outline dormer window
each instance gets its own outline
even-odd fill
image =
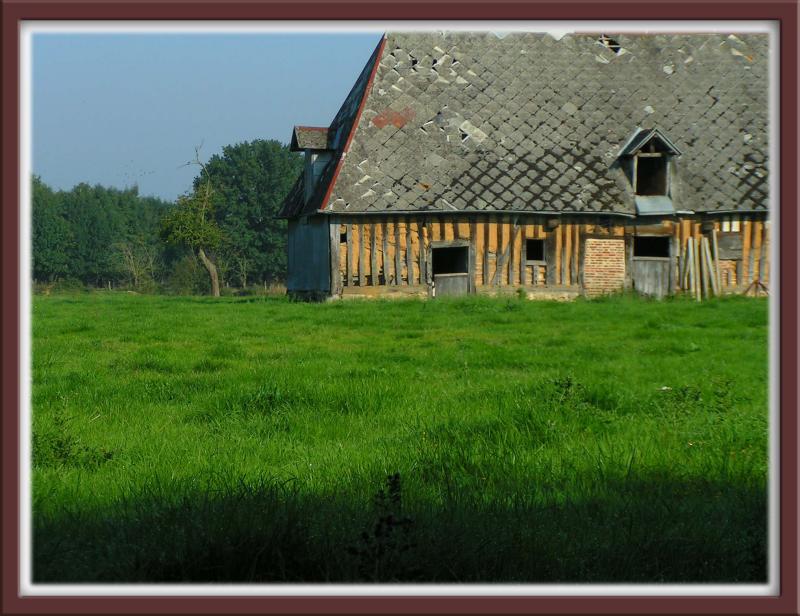
[[[669,196],[669,155],[655,150],[655,143],[651,141],[645,151],[640,151],[635,155],[634,166],[635,171],[634,182],[634,194],[649,196],[662,195]]]
[[[638,129],[621,150],[619,156],[627,173],[633,189],[638,213],[643,214],[665,214],[674,212],[671,199],[671,182],[672,158],[681,154],[672,142],[658,129]]]

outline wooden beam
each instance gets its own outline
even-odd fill
[[[400,285],[402,281],[401,236],[399,219],[395,218],[394,223],[395,255],[394,253],[395,261],[395,284]]]
[[[754,256],[751,249],[752,233],[752,229],[753,225],[751,220],[745,220],[743,227],[743,250],[742,257],[744,264],[744,278],[739,284],[749,285],[752,282],[754,270]]]
[[[762,241],[762,230],[763,224],[759,221],[754,221],[753,227],[754,227],[753,235],[752,252],[755,258],[753,277],[754,280],[761,280],[761,261],[762,257],[761,253]]]
[[[502,254],[498,257],[494,275],[491,284],[494,285],[498,285],[503,275],[504,267],[509,258],[511,243],[507,242]],[[511,233],[513,234],[518,227],[518,223],[515,221]],[[508,225],[500,225],[499,230]]]
[[[362,224],[357,225],[358,233],[357,231],[358,239],[358,274],[359,286],[361,287],[365,286],[364,261],[364,253],[365,241],[364,234],[366,225]]]
[[[508,273],[508,284],[513,286],[514,282],[514,263],[516,252],[515,253],[516,235],[517,228],[516,226],[511,230],[508,245],[509,252],[508,265],[509,266]]]
[[[370,226],[370,257],[371,261],[370,274],[370,280],[372,287],[379,284],[377,260],[377,249],[376,224],[372,223]]]
[[[415,284],[414,279],[414,270],[413,263],[414,259],[413,250],[412,232],[411,225],[411,219],[406,220],[406,254],[407,280],[407,284],[410,285]]]
[[[334,222],[329,222],[330,254],[330,291],[331,295],[337,295],[341,292],[340,267],[340,245],[341,241],[340,232],[340,227],[338,221]]]
[[[471,269],[473,290],[477,287],[479,277],[477,264],[478,262],[478,251],[477,246],[478,242],[477,229],[477,222],[474,217],[470,217],[469,226],[469,233],[471,256],[471,261],[472,271]]]
[[[390,280],[388,262],[389,264],[388,255],[388,241],[387,222],[385,218],[381,222],[382,248],[382,256],[381,267],[383,275],[383,279],[384,285],[388,285]]]
[[[354,277],[353,274],[352,264],[353,240],[353,224],[347,224],[346,239],[347,249],[346,260],[346,286],[352,286]]]
[[[482,222],[484,242],[483,243],[482,285],[489,285],[489,262],[490,240],[490,225],[487,218]]]
[[[423,219],[419,219],[417,222],[418,244],[419,242],[418,253],[418,261],[420,284],[426,284],[427,276],[425,260],[425,248],[424,233],[423,229],[425,224]]]

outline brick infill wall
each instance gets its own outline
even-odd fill
[[[623,288],[625,279],[625,242],[621,239],[587,239],[585,243],[584,256],[584,288],[587,295],[594,296],[617,291]]]

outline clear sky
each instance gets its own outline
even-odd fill
[[[236,34],[70,34],[40,33],[33,36],[32,115],[33,172],[55,189],[68,189],[81,182],[119,187],[138,185],[141,194],[158,196],[170,200],[189,189],[197,168],[181,166],[194,157],[194,146],[202,144],[201,155],[205,160],[226,145],[256,139],[274,139],[288,143],[294,124],[328,125],[379,41],[381,33],[280,33]]]

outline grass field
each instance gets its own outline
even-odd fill
[[[98,293],[33,298],[33,482],[34,582],[343,581],[492,582],[762,582],[766,580],[767,364],[767,301],[734,297],[698,304],[682,299],[654,302],[628,297],[561,303],[490,299],[302,304],[276,298],[177,298]]]

